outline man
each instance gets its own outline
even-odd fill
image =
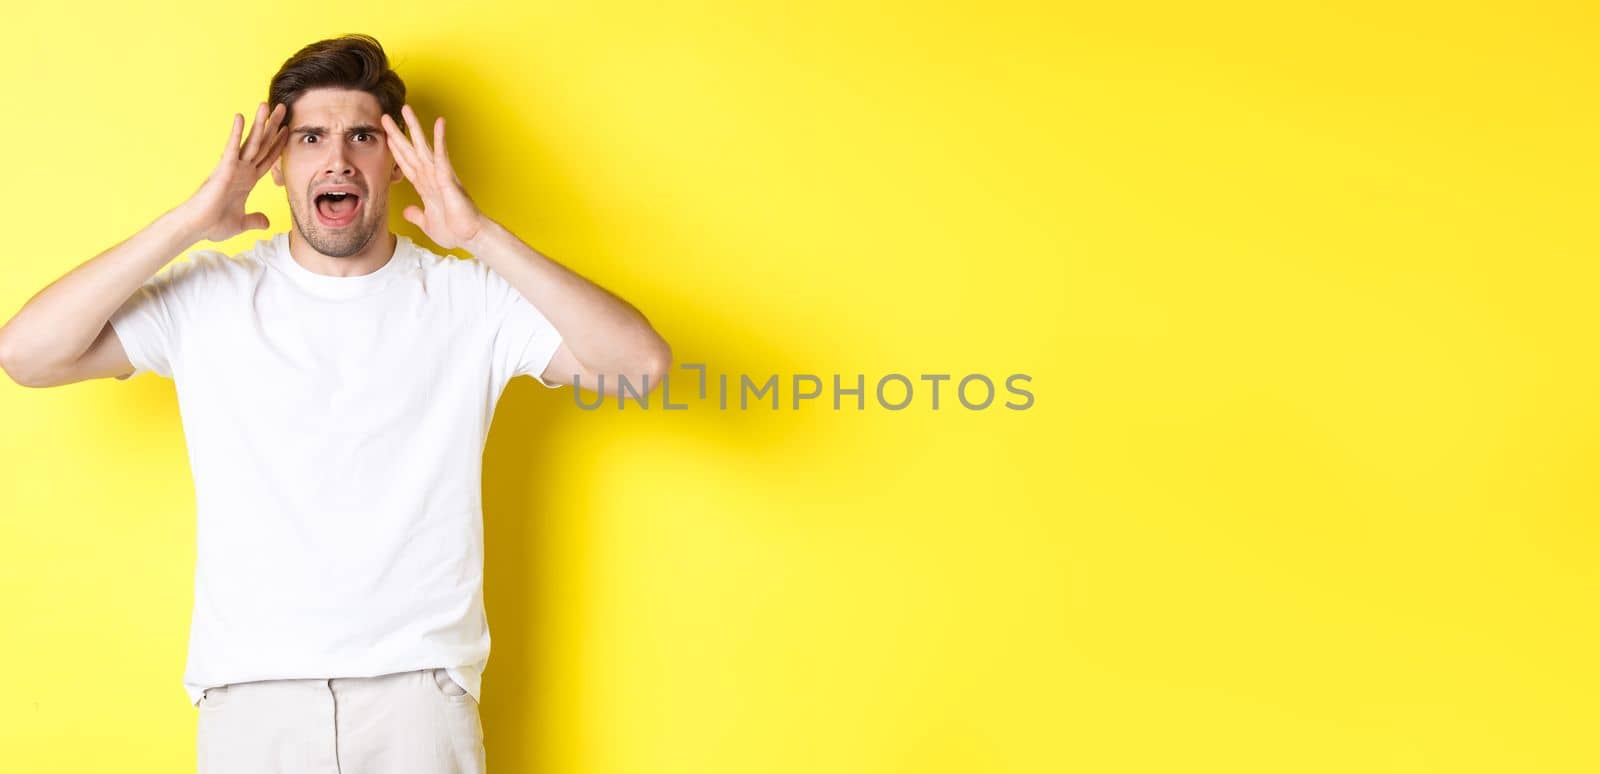
[[[485,766],[477,701],[490,641],[482,598],[481,461],[495,403],[510,379],[519,374],[614,395],[619,376],[652,388],[671,366],[670,348],[634,307],[537,252],[479,210],[453,169],[439,117],[430,144],[379,44],[369,36],[351,35],[311,44],[283,63],[242,144],[243,116],[236,113],[222,157],[196,194],[128,239],[72,270],[37,294],[0,331],[0,365],[19,384],[42,387],[150,371],[174,380],[196,489],[197,551],[194,605],[184,685],[198,712],[199,772],[480,773]],[[205,249],[151,277],[192,244],[270,227],[265,214],[244,212],[247,195],[267,170],[287,193],[294,226],[233,257]],[[444,257],[387,230],[388,189],[404,178],[423,201],[402,214],[442,249],[463,248],[476,260]]]

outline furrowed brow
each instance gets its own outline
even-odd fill
[[[329,129],[321,126],[306,126],[291,128],[291,134],[298,134],[322,136],[329,134]],[[359,124],[346,129],[346,134],[362,133],[383,135],[384,131],[378,126],[368,124]]]

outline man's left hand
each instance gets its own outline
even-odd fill
[[[386,113],[380,119],[392,154],[422,200],[423,208],[408,204],[401,215],[408,221],[416,225],[441,248],[450,249],[467,245],[483,226],[483,216],[465,191],[450,162],[445,141],[444,117],[436,117],[433,148],[429,148],[419,121],[409,105],[403,105],[402,114],[411,132],[408,138]]]

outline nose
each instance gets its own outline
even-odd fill
[[[325,162],[325,173],[330,176],[344,177],[354,174],[354,166],[349,162],[342,143],[330,142],[326,145],[331,149]]]

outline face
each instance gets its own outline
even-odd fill
[[[375,97],[367,92],[321,87],[303,92],[289,110],[290,136],[282,153],[271,169],[275,184],[285,187],[295,225],[302,238],[316,251],[329,257],[347,257],[363,251],[377,235],[387,232],[387,204],[389,187],[404,177],[388,146],[379,120],[383,110]],[[348,193],[342,199],[322,193],[329,187]]]

